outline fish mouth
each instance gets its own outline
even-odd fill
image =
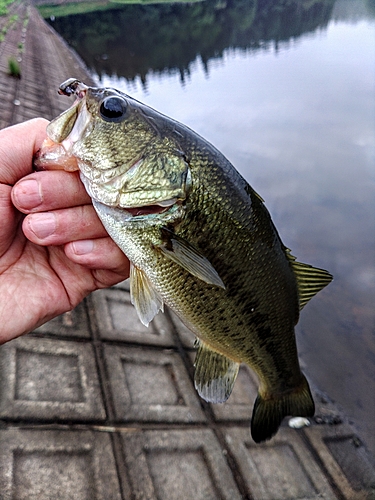
[[[60,94],[69,96],[75,94],[77,98],[73,104],[64,112],[49,123],[47,127],[47,138],[43,143],[41,148],[35,155],[33,159],[33,168],[36,170],[50,170],[61,169],[69,171],[80,170],[76,159],[72,153],[73,146],[77,140],[81,139],[88,129],[91,119],[91,115],[84,105],[85,96],[89,87],[75,79],[70,79],[60,85],[58,92]]]
[[[125,211],[129,213],[133,217],[147,216],[154,215],[158,215],[166,212],[171,208],[169,207],[165,207],[158,205],[150,205],[148,206],[137,207],[129,208],[124,208]]]

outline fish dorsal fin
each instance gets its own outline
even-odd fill
[[[157,313],[161,310],[163,311],[163,300],[159,294],[155,289],[146,274],[131,263],[130,274],[130,290],[131,302],[134,306],[142,323],[147,327]]]
[[[182,238],[178,236],[172,231],[165,227],[161,228],[163,240],[164,241],[159,247],[163,254],[179,265],[191,274],[205,282],[214,285],[225,288],[224,284],[217,272],[206,257],[205,257],[196,249],[192,245]]]
[[[300,310],[304,307],[309,300],[332,281],[333,277],[328,271],[305,264],[297,261],[295,257],[291,254],[289,249],[286,249],[286,254],[291,264],[296,277],[299,297],[299,302]]]
[[[225,356],[214,351],[202,341],[198,339],[198,349],[195,361],[195,368],[194,379],[195,387],[200,395],[205,401],[213,403],[221,403],[227,400],[231,393],[237,376],[240,364],[231,360]]]

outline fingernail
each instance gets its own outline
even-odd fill
[[[92,240],[80,240],[72,243],[74,253],[78,255],[82,255],[87,254],[92,252],[94,247],[94,244]]]
[[[13,189],[13,195],[19,207],[29,210],[37,207],[41,204],[43,200],[42,195],[40,188],[39,182],[34,179],[20,181]]]
[[[42,214],[36,214],[28,216],[28,220],[31,231],[40,239],[43,239],[51,235],[55,232],[56,228],[56,218],[54,214],[50,213],[44,213]]]

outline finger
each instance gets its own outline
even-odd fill
[[[126,279],[129,275],[129,261],[125,255],[109,237],[92,240],[81,240],[68,243],[65,247],[65,255],[71,260],[76,263],[92,269],[107,270],[118,273],[124,276],[123,279]]]
[[[22,228],[25,236],[34,243],[45,246],[48,245],[62,245],[72,241],[105,237],[107,234],[92,205],[84,205],[76,207],[53,211],[29,214],[24,220]]]
[[[17,209],[24,213],[40,212],[45,211],[76,206],[90,203],[91,200],[79,178],[79,174],[58,170],[52,171],[35,172],[25,177],[16,183],[12,190],[12,200]]]
[[[10,195],[11,187],[0,183],[0,216],[1,226],[0,249],[0,256],[2,258],[14,241],[16,231],[18,222],[21,216],[21,214],[15,210],[13,204],[12,206]],[[7,265],[3,260],[1,265]]]
[[[12,185],[22,177],[32,172],[32,159],[37,150],[41,147],[43,141],[46,137],[46,128],[48,121],[41,118],[36,118],[23,123],[19,124],[0,130],[0,183]]]

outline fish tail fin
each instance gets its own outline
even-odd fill
[[[277,397],[271,397],[267,399],[258,394],[254,406],[251,423],[251,432],[253,440],[257,443],[270,439],[277,431],[284,417],[288,415],[293,416],[311,417],[314,415],[315,407],[308,383],[304,376],[301,384],[291,392]]]

